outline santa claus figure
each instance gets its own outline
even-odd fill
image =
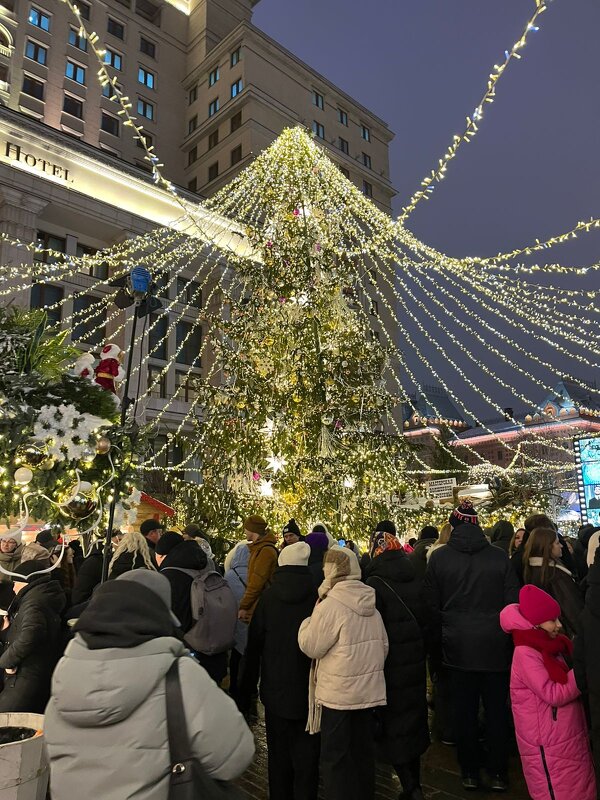
[[[73,368],[73,374],[77,377],[85,378],[91,381],[95,381],[95,374],[94,370],[95,358],[91,353],[84,353],[76,361]]]
[[[121,366],[124,354],[118,346],[114,344],[106,344],[100,354],[100,361],[98,365],[95,369],[95,379],[96,383],[106,390],[111,392],[116,395],[116,384],[124,379],[126,373]]]

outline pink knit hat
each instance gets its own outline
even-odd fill
[[[521,588],[519,595],[519,609],[523,617],[535,626],[539,625],[545,622],[557,619],[561,615],[561,610],[557,601],[547,593],[533,584],[527,584]]]

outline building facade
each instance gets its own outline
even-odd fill
[[[108,72],[127,97],[148,141],[161,158],[163,172],[178,188],[182,200],[196,200],[223,187],[286,127],[301,124],[312,130],[350,180],[388,212],[394,192],[389,181],[388,146],[392,136],[385,123],[252,25],[252,10],[258,0],[77,0],[85,29],[98,35]],[[99,65],[69,6],[59,0],[4,0],[0,5],[0,233],[47,248],[60,255],[33,252],[4,241],[0,242],[0,265],[38,263],[38,273],[43,276],[46,263],[66,257],[86,255],[151,232],[159,226],[177,228],[181,210],[171,195],[153,184],[144,150],[126,127],[109,86],[101,86],[97,78]],[[162,311],[151,320],[151,332],[134,352],[135,364],[148,357],[138,383],[143,400],[138,413],[146,422],[160,417],[161,427],[154,443],[164,465],[177,465],[182,449],[172,434],[187,419],[184,430],[189,430],[194,396],[191,378],[206,373],[210,357],[196,358],[204,337],[203,312],[207,294],[218,305],[220,294],[199,288],[192,264],[175,277],[159,276]],[[97,303],[108,291],[109,268],[96,266],[92,274],[83,270],[58,285],[15,280],[12,298],[20,305],[50,308],[50,322],[71,326],[73,342],[96,353],[109,338],[124,348],[130,332],[123,312]],[[212,281],[221,281],[226,267],[221,265]]]

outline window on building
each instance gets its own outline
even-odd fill
[[[243,82],[241,78],[240,78],[231,85],[231,98],[234,98],[240,94],[243,88]]]
[[[362,154],[362,158],[364,166],[370,169],[372,168],[372,164],[371,157],[369,154],[363,152]]]
[[[62,306],[51,308],[64,299],[64,289],[58,286],[46,284],[33,284],[31,288],[30,305],[30,309],[45,309],[47,314],[48,321],[50,325],[59,325],[61,321],[61,316]]]
[[[361,135],[362,137],[365,141],[370,142],[371,140],[371,135],[370,130],[367,126],[363,125],[361,127]]]
[[[370,311],[371,315],[376,316],[380,315],[379,314],[378,302],[372,299],[371,303],[371,307]]]
[[[313,104],[317,107],[322,110],[324,109],[324,96],[315,90],[313,90],[312,95]]]
[[[114,68],[115,70],[122,71],[122,56],[118,53],[108,48],[106,48],[104,59],[104,63]]]
[[[149,393],[151,398],[160,399],[166,398],[166,373],[163,373],[163,368],[156,366],[148,366],[148,387],[150,391]]]
[[[218,177],[219,173],[219,166],[218,161],[208,166],[208,181],[210,182],[214,180]]]
[[[41,101],[44,99],[44,89],[45,85],[44,82],[26,74],[23,76],[22,92]]]
[[[187,187],[190,192],[196,192],[197,190],[197,178],[195,177],[188,181]]]
[[[347,112],[341,109],[338,109],[338,120],[342,125],[347,126],[348,126],[348,116]]]
[[[107,24],[107,32],[113,36],[122,40],[124,39],[125,25],[109,17]]]
[[[102,111],[101,116],[101,129],[106,132],[114,136],[119,137],[119,120],[115,117],[112,116]]]
[[[187,304],[191,307],[197,309],[202,309],[202,291],[201,284],[196,281],[190,281],[180,276],[177,280],[177,294],[180,302]]]
[[[146,86],[151,89],[155,89],[155,74],[145,68],[140,66],[138,69],[138,82]]]
[[[348,169],[342,166],[339,166],[339,169],[342,174],[347,178],[349,179],[350,175],[350,173]]]
[[[168,466],[168,460],[169,462],[168,453],[169,442],[167,436],[163,434],[159,434],[152,438],[150,444],[150,448],[155,459],[154,463],[160,467],[164,467]]]
[[[168,315],[164,314],[160,315],[152,314],[150,317],[150,325],[148,329],[148,347],[149,345],[148,355],[152,358],[167,361],[167,343]]]
[[[233,67],[239,63],[241,59],[241,47],[237,47],[234,51],[231,52],[230,59],[230,66]]]
[[[242,144],[237,146],[231,150],[231,165],[233,166],[238,163],[242,160]]]
[[[136,0],[135,7],[136,13],[154,25],[159,27],[161,22],[161,6],[157,3],[151,2],[151,0]]]
[[[219,80],[220,74],[219,66],[216,66],[209,74],[208,84],[210,88]]]
[[[155,109],[153,104],[141,98],[138,98],[137,103],[137,113],[149,120],[154,120],[154,115]]]
[[[196,114],[189,120],[188,125],[188,135],[192,133],[197,127],[198,122],[198,118]]]
[[[176,363],[184,364],[192,366],[200,367],[200,352],[202,344],[202,331],[201,326],[190,323],[181,321],[176,324],[176,342],[177,348]]]
[[[212,149],[218,144],[219,140],[219,131],[220,130],[216,129],[209,134],[208,141],[208,150]]]
[[[113,87],[110,83],[105,85],[102,88],[102,96],[111,100],[114,94]],[[118,85],[117,84],[117,88],[121,89],[122,88]]]
[[[313,121],[312,128],[313,132],[318,138],[323,139],[325,138],[325,130],[323,125],[317,121]]]
[[[29,23],[45,31],[50,31],[51,18],[50,15],[37,8],[32,6],[30,10],[28,19]]]
[[[217,113],[219,110],[220,105],[219,104],[219,98],[216,98],[209,104],[208,115],[210,117]]]
[[[188,153],[188,167],[196,161],[198,157],[197,150],[197,146],[194,146]]]
[[[135,142],[139,148],[144,148],[144,142],[147,148],[152,147],[153,141],[153,137],[149,133],[143,132],[140,138]],[[142,141],[143,138],[143,143]]]
[[[180,371],[176,371],[177,398],[183,402],[192,403],[197,399],[198,393],[194,383],[194,377],[189,375],[185,372]]]
[[[155,43],[149,40],[142,35],[140,38],[140,51],[146,55],[154,59],[156,54],[156,47]]]
[[[100,262],[88,267],[86,272],[85,266],[80,270],[90,275],[100,280],[107,280],[109,272],[108,264],[105,262]],[[88,255],[94,255],[98,252],[96,248],[78,242],[76,246],[76,254],[78,258]]]
[[[375,286],[377,282],[377,272],[376,268],[369,268],[368,270],[370,283]]]
[[[197,100],[198,92],[198,87],[197,85],[190,89],[188,97],[188,104],[190,105]]]
[[[349,145],[348,141],[341,137],[339,137],[339,148],[343,153],[348,154],[349,154]]]
[[[72,61],[67,60],[65,73],[66,77],[84,86],[86,82],[86,68]]]
[[[497,459],[498,461],[502,461],[503,459],[503,452],[502,450],[498,450],[497,453]]]
[[[155,290],[154,288],[155,293],[158,297],[169,298],[169,291],[171,282],[169,270],[162,270],[155,273],[154,278]]]
[[[239,111],[231,117],[230,126],[230,132],[232,133],[236,131],[241,127],[242,123],[242,113],[243,112]]]
[[[56,256],[46,251],[50,250],[59,253],[65,253],[66,249],[66,239],[44,231],[38,230],[36,240],[39,247],[42,248],[42,252],[34,252],[34,260],[38,262],[53,264],[62,260],[62,256]]]
[[[370,336],[372,341],[376,343],[380,343],[380,335],[379,331],[370,331]]]
[[[70,28],[69,33],[69,39],[68,37],[69,44],[73,46],[82,51],[87,52],[87,39],[79,35],[79,31],[74,28]]]
[[[91,14],[91,7],[88,3],[83,0],[78,0],[77,3],[81,17],[87,20],[90,20]]]
[[[373,196],[373,187],[371,183],[366,181],[367,180],[363,180],[363,190],[362,188],[363,194],[367,197],[372,198]]]
[[[65,94],[63,101],[63,110],[64,112],[80,119],[83,119],[83,102],[79,99],[68,94]]]
[[[31,40],[27,40],[25,53],[26,57],[42,65],[47,65],[47,48]]]
[[[106,337],[106,306],[97,307],[100,298],[86,294],[75,294],[73,299],[74,325],[72,332],[72,340],[86,344],[93,348],[103,347]]]

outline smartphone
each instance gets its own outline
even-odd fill
[[[339,539],[338,541],[338,545],[341,547],[345,547],[346,543],[346,540],[344,539]]]

